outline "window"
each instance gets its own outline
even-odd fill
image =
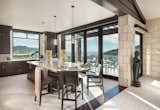
[[[141,77],[143,74],[142,72],[143,68],[143,63],[142,59],[143,61],[142,56],[142,44],[141,46],[142,42],[141,44],[142,40],[142,34],[138,33],[136,33],[135,38],[135,44],[134,42],[135,51],[138,51],[139,53],[139,59],[141,60],[141,64],[140,67],[141,65],[140,70],[139,72],[141,73],[139,73]]]
[[[71,50],[72,52],[71,47],[71,35],[66,35],[65,38],[65,48],[67,56],[67,61],[70,62],[71,62]]]
[[[106,75],[118,77],[118,34],[112,34],[108,35],[103,35],[103,74]]]
[[[93,36],[92,33],[97,33],[98,31],[98,29],[93,30],[89,31],[87,33],[87,62],[90,63],[91,67],[94,67],[90,69],[95,69],[93,68],[97,65],[95,64],[98,64],[98,36],[94,35],[96,36]]]
[[[19,59],[34,60],[38,60],[39,58],[39,34],[35,34],[27,32],[26,33],[24,32],[16,32],[18,31],[14,32],[13,30],[13,42],[12,51],[13,49],[12,58],[15,59]]]
[[[83,59],[85,59],[83,57],[84,53],[84,49],[83,51],[84,47],[84,44],[83,33],[78,33],[76,34],[75,35],[75,61],[81,63],[85,62],[84,61]]]
[[[137,52],[141,53],[141,49],[140,40],[140,36],[141,35],[137,34],[135,36],[135,44],[134,42],[135,51],[139,51]]]

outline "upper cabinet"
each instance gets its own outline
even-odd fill
[[[55,33],[51,32],[46,32],[45,34],[47,37],[47,50],[52,50],[52,54],[53,56],[52,55],[53,59],[55,57],[57,57],[57,37]]]
[[[9,26],[0,25],[0,54],[10,54],[10,33],[12,28],[13,27]]]

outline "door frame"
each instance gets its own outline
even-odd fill
[[[136,35],[137,33],[140,37],[140,52],[141,50],[140,54],[141,58],[140,56],[141,62],[141,68],[140,77],[144,76],[143,75],[143,34],[137,31],[136,30]]]

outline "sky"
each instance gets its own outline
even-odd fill
[[[39,40],[23,39],[14,38],[13,43],[14,46],[25,46],[33,48],[38,48],[39,46]]]
[[[103,38],[103,52],[109,51],[110,50],[117,49],[118,47],[118,34],[112,34],[110,35],[104,35]],[[38,48],[39,46],[39,40],[31,39],[33,40],[29,39],[24,39],[14,38],[13,43],[14,46],[25,46],[33,48]],[[98,52],[98,37],[90,37],[92,38],[87,38],[87,51],[90,52]],[[66,40],[69,40],[66,43],[66,51],[69,51],[67,52],[71,51],[71,41],[69,41],[70,37],[69,35],[67,38],[66,36]],[[135,45],[139,45],[140,38],[137,34],[135,37]],[[19,34],[19,33],[17,34],[16,32],[15,37],[17,37],[22,36],[20,37],[24,38],[26,37],[25,34]],[[27,36],[31,38],[36,37],[37,36],[29,35],[31,36]]]
[[[108,35],[103,37],[103,51],[105,52],[109,50],[116,49],[118,48],[118,34],[113,34],[115,35]],[[98,37],[90,37],[92,38],[87,38],[87,51],[90,52],[98,52]],[[71,42],[68,40],[65,45],[66,45],[66,52],[68,52],[68,54],[70,50],[71,52]]]
[[[112,35],[105,35],[103,38],[103,51],[105,52],[113,49],[117,49],[118,47],[118,35],[116,34]],[[88,38],[87,43],[87,50],[91,52],[98,52],[98,37],[91,37],[93,38]]]
[[[13,32],[13,45],[16,46],[25,46],[33,48],[38,48],[39,47],[39,43],[38,36],[39,38],[38,34],[27,34],[19,32]],[[30,39],[25,39],[28,38]]]

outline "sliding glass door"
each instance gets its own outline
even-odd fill
[[[91,69],[95,69],[95,67],[98,63],[98,36],[96,35],[98,31],[98,29],[96,29],[94,30],[88,31],[87,34],[87,61],[90,65]]]
[[[67,61],[70,62],[71,62],[71,50],[72,52],[71,47],[71,35],[66,35],[65,38],[65,49],[67,56]]]
[[[106,75],[117,77],[118,77],[118,34],[111,34],[109,35],[103,35],[103,74]]]
[[[82,63],[83,65],[84,59],[84,44],[83,33],[76,33],[75,36],[75,62],[80,63]]]

